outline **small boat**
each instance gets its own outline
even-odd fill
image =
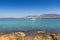
[[[31,20],[36,20],[36,18],[32,18]]]

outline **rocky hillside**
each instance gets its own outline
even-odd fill
[[[60,15],[56,14],[44,14],[39,16],[41,17],[39,18],[60,18]]]
[[[49,32],[41,31],[37,31],[32,33],[27,34],[23,32],[15,32],[7,34],[3,33],[0,34],[0,40],[60,40],[60,32]]]
[[[42,14],[44,15],[36,16],[38,15],[32,16],[27,16],[24,18],[60,18],[60,15],[56,14]]]

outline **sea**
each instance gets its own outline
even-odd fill
[[[58,18],[55,19],[51,18],[38,18],[34,20],[27,18],[0,18],[0,32],[11,32],[22,31],[26,32],[31,31],[42,30],[52,32],[60,32],[60,19]]]

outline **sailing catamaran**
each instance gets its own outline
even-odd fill
[[[31,20],[36,20],[36,18],[32,18]]]

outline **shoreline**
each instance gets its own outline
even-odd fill
[[[32,33],[27,34],[24,32],[18,32],[6,33],[1,33],[0,31],[0,40],[4,40],[2,39],[7,40],[9,39],[10,40],[45,40],[43,39],[48,40],[60,40],[60,32],[49,32],[43,31],[39,30],[41,31],[30,32]],[[20,39],[20,38],[21,38],[22,39]]]

